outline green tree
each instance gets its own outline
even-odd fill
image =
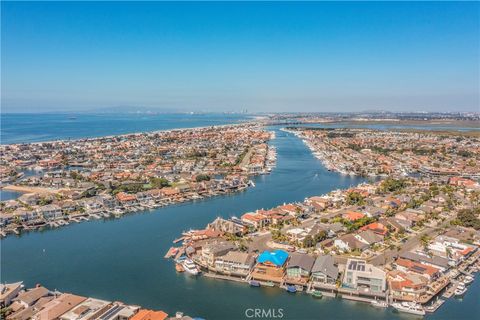
[[[205,174],[201,174],[197,175],[195,179],[197,181],[195,182],[208,181],[212,178],[209,175]]]
[[[163,178],[151,177],[149,181],[152,187],[155,188],[159,188],[168,187],[171,185],[169,181],[165,178]]]
[[[317,243],[318,243],[326,239],[327,237],[327,232],[323,230],[319,231],[314,237],[314,242]]]
[[[480,213],[480,207],[475,207],[477,208],[469,209],[464,209],[460,211],[457,215],[457,219],[460,225],[467,227],[473,228],[477,230],[480,230],[480,218],[479,220],[478,216]]]
[[[314,246],[315,244],[313,237],[311,235],[307,235],[304,239],[302,243],[303,247],[305,248],[309,248]]]
[[[346,201],[347,205],[364,205],[365,203],[365,197],[360,194],[359,192],[354,191],[349,193],[348,193]]]
[[[407,185],[406,179],[401,179],[387,178],[381,183],[379,188],[381,192],[393,192],[398,191],[405,188]]]

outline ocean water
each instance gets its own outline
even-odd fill
[[[248,115],[232,114],[152,114],[122,113],[88,114],[84,113],[78,114],[53,114],[2,114],[0,132],[1,144],[23,143],[45,141],[94,137],[149,131],[208,126],[236,123],[249,119]]]

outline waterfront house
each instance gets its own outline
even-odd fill
[[[116,199],[123,205],[132,205],[136,203],[136,199],[135,195],[129,194],[123,192],[119,192],[116,196]]]
[[[234,245],[228,242],[213,242],[215,243],[210,243],[202,247],[201,256],[202,261],[207,265],[213,267],[215,266],[215,262],[217,257],[225,255],[228,252],[234,249],[235,247]]]
[[[49,204],[38,208],[37,210],[38,214],[44,218],[46,220],[53,220],[58,219],[63,217],[63,213],[61,208],[57,205],[53,204]]]
[[[298,216],[302,211],[300,207],[292,204],[285,204],[278,207],[277,208],[278,210],[283,211],[283,212],[292,216]]]
[[[233,250],[226,253],[225,255],[217,257],[215,261],[215,268],[217,272],[245,277],[249,274],[255,262],[254,255],[247,253]]]
[[[178,196],[180,193],[180,191],[176,188],[169,187],[165,187],[161,189],[162,198],[163,197],[170,198]]]
[[[102,309],[97,315],[97,319],[106,320],[128,320],[137,313],[140,307],[131,305],[126,305],[120,302],[115,302]]]
[[[145,309],[141,309],[134,315],[128,320],[165,320],[168,316],[168,314],[162,311],[156,311]]]
[[[257,260],[257,264],[254,268],[251,274],[254,279],[258,280],[271,281],[279,283],[282,282],[283,276],[284,276],[285,266],[289,256],[287,252],[283,250],[276,250],[271,252],[269,251],[265,251],[259,256]]]
[[[37,218],[38,217],[38,213],[35,210],[31,209],[33,210],[23,208],[19,208],[12,212],[12,214],[18,222],[26,222]]]
[[[11,306],[11,310],[14,311],[5,318],[8,320],[30,320],[34,314],[43,308],[43,306],[55,298],[54,296],[48,295],[39,299],[31,306],[24,308],[21,304],[17,304],[15,301]]]
[[[33,305],[40,299],[49,295],[49,290],[42,286],[38,286],[34,288],[20,293],[19,292],[18,296],[13,300],[22,306],[23,308],[27,308]]]
[[[102,194],[100,196],[102,203],[105,208],[112,209],[116,206],[118,202],[117,202],[116,198],[109,194]]]
[[[139,192],[135,194],[136,198],[138,202],[148,202],[152,200],[153,199],[151,194],[148,192]]]
[[[268,217],[258,213],[247,213],[243,215],[242,214],[241,220],[257,229],[263,228],[265,226],[269,224],[270,220]]]
[[[11,223],[15,220],[15,216],[11,213],[8,213],[0,212],[0,226],[5,226]]]
[[[408,273],[397,270],[393,270],[388,273],[388,284],[390,295],[393,300],[408,301],[418,301],[422,295],[426,294],[428,287],[428,279],[420,275],[416,274]]]
[[[89,198],[84,200],[81,202],[83,206],[87,212],[96,212],[102,209],[103,207],[103,202],[101,198],[102,197],[97,196],[95,197]]]
[[[61,209],[64,214],[69,214],[77,210],[78,203],[74,201],[70,200],[66,200],[57,204],[61,206]]]
[[[88,298],[69,311],[60,316],[59,320],[88,320],[94,318],[97,313],[108,306],[112,302],[92,298]]]
[[[9,306],[12,301],[18,294],[23,288],[23,282],[18,282],[14,283],[6,284],[0,283],[0,307],[2,308],[8,306]]]
[[[236,235],[240,236],[245,233],[246,233],[248,228],[246,227],[244,223],[237,219],[232,219],[226,220],[222,218],[218,217],[214,221],[207,225],[207,229],[210,229],[222,232]]]
[[[153,200],[158,200],[162,198],[162,194],[161,189],[152,189],[145,192],[151,196],[149,197]]]
[[[79,296],[71,294],[66,293],[62,294],[44,305],[42,309],[31,317],[34,320],[57,320],[62,315],[75,307],[87,299],[86,297]]]
[[[201,240],[217,238],[224,234],[222,233],[224,232],[217,231],[210,229],[205,229],[201,230],[196,230],[191,233],[191,236],[190,236],[192,240]]]
[[[312,267],[315,261],[315,258],[309,255],[302,253],[292,253],[289,260],[286,268],[286,272],[285,281],[288,283],[297,283],[306,284],[308,281]]]
[[[356,259],[348,259],[347,262],[342,284],[345,288],[355,289],[359,291],[362,291],[374,293],[380,293],[386,291],[386,273],[382,269],[369,264],[362,260]]]
[[[338,277],[339,273],[338,267],[334,265],[334,258],[330,255],[319,255],[316,259],[312,268],[311,273],[311,278],[314,286],[317,284],[335,285]]]

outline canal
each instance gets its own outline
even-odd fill
[[[190,228],[202,228],[217,216],[229,217],[260,208],[268,208],[287,202],[300,201],[309,196],[322,194],[337,188],[344,188],[362,182],[360,178],[342,176],[325,170],[300,140],[291,134],[275,129],[278,137],[271,143],[277,147],[278,159],[277,166],[271,174],[256,178],[256,187],[239,194],[208,199],[164,208],[139,214],[132,214],[116,220],[86,222],[43,232],[34,232],[1,240],[1,282],[9,282],[23,280],[28,287],[40,283],[49,288],[109,300],[118,300],[154,309],[161,309],[171,314],[179,309],[189,315],[212,319],[245,319],[247,310],[259,308],[271,311],[271,315],[283,315],[283,319],[368,319],[413,318],[385,310],[379,310],[365,304],[327,298],[317,300],[303,294],[291,295],[277,288],[250,288],[247,284],[234,283],[200,277],[196,278],[176,273],[172,261],[163,259],[164,254],[181,232]],[[479,314],[477,299],[480,289],[476,280],[462,303],[450,300],[432,318],[457,319]]]

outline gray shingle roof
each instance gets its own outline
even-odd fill
[[[337,278],[339,273],[338,269],[334,264],[334,260],[332,256],[328,255],[323,255],[321,256],[320,256],[316,259],[312,269],[312,273],[319,272],[320,272],[326,275],[331,278],[335,279]]]
[[[296,253],[292,253],[290,259],[288,263],[288,268],[295,267],[299,267],[309,272],[310,272],[314,263],[315,259],[312,257],[306,254]]]

